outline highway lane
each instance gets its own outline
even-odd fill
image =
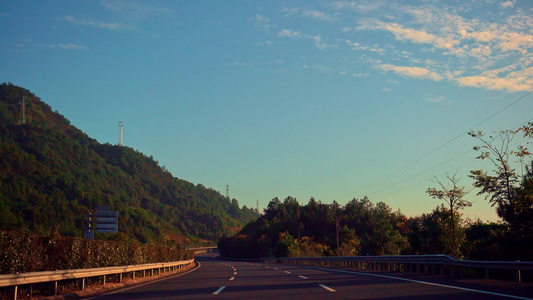
[[[253,299],[261,298],[266,299],[392,299],[396,300],[409,299],[533,299],[533,284],[514,285],[510,283],[507,288],[498,288],[495,280],[483,285],[460,282],[446,277],[422,275],[396,274],[399,278],[388,273],[362,273],[344,270],[336,270],[285,265],[226,261],[213,259],[214,253],[207,253],[197,256],[200,268],[190,273],[127,289],[95,298],[99,300],[108,299]],[[516,294],[515,298],[504,296],[512,293]],[[479,289],[490,290],[484,292]]]

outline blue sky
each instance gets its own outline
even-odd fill
[[[326,204],[336,200],[341,204],[366,195],[375,203],[382,201],[410,216],[429,212],[440,203],[424,194],[426,189],[434,186],[433,175],[444,181],[445,174],[457,172],[461,184],[470,189],[469,169],[492,169],[486,162],[476,161],[472,147],[478,143],[464,133],[471,129],[487,131],[511,129],[533,119],[533,96],[526,94],[533,89],[533,1],[468,1],[130,1],[116,0],[94,1],[3,1],[0,10],[0,80],[28,88],[82,130],[102,143],[118,143],[119,132],[118,121],[124,121],[124,144],[154,157],[175,176],[225,193],[226,184],[230,184],[230,196],[247,206],[264,208],[273,197],[294,196],[304,205],[312,196]],[[475,204],[464,211],[465,217],[497,220],[494,209],[474,190],[466,197]]]

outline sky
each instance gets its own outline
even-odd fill
[[[119,121],[124,121],[124,144],[155,158],[176,177],[226,193],[248,207],[265,208],[272,198],[296,197],[303,205],[312,197],[327,204],[335,200],[343,205],[352,199],[367,196],[374,203],[383,202],[411,217],[430,212],[441,203],[425,194],[428,188],[437,187],[435,179],[446,183],[446,174],[457,174],[460,185],[471,191],[465,198],[474,204],[463,211],[465,218],[497,221],[495,210],[473,187],[468,171],[478,169],[490,171],[495,168],[486,161],[476,160],[477,154],[472,148],[480,143],[465,133],[471,130],[491,131],[513,129],[533,119],[533,22],[533,1],[462,0],[458,1],[133,1],[117,0],[87,1],[50,1],[0,0],[0,82],[9,82],[28,89],[90,136],[102,143],[119,144]],[[518,135],[512,145],[532,143]]]

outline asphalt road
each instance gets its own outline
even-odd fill
[[[533,285],[529,284],[488,280],[457,279],[441,276],[419,275],[381,272],[363,273],[352,270],[316,268],[284,265],[226,261],[214,259],[214,253],[204,253],[195,259],[202,265],[196,270],[186,274],[131,288],[94,298],[99,300],[110,299],[268,299],[276,300],[281,299],[392,299],[396,300],[415,299],[533,299]]]

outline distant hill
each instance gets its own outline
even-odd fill
[[[70,236],[81,236],[87,225],[87,214],[98,206],[107,205],[113,210],[119,210],[119,234],[111,235],[112,239],[133,239],[143,242],[170,242],[189,243],[201,240],[215,241],[222,236],[235,234],[248,222],[258,218],[258,212],[245,206],[241,208],[235,199],[231,200],[212,189],[175,178],[153,158],[131,148],[99,143],[71,124],[67,119],[26,89],[4,83],[0,87],[0,230],[15,230],[46,235],[55,234]],[[26,124],[19,124],[20,105],[23,95],[26,99]]]

